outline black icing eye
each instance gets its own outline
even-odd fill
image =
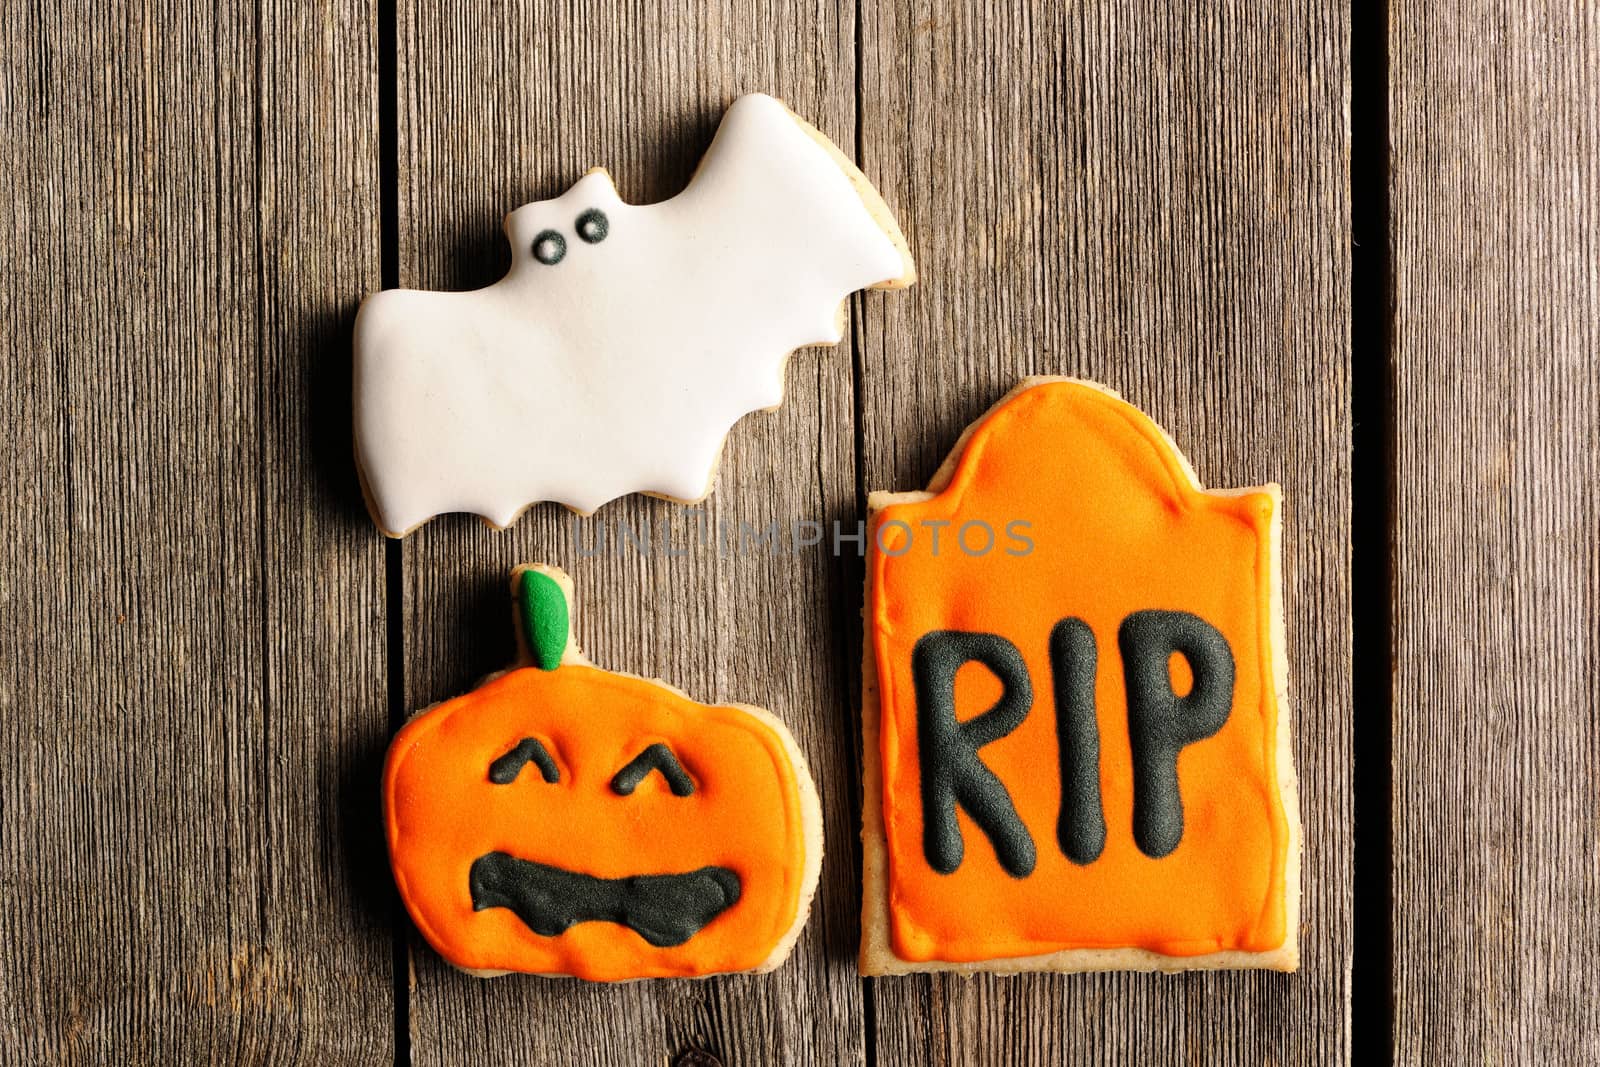
[[[544,782],[553,784],[559,782],[559,769],[545,746],[537,738],[524,738],[514,747],[491,763],[488,774],[489,780],[496,785],[509,785],[517,779],[526,765],[532,763],[538,767]]]
[[[578,216],[575,225],[576,234],[587,243],[596,245],[607,238],[609,231],[609,222],[607,216],[598,209],[589,209]]]
[[[616,774],[611,781],[611,788],[617,795],[629,796],[652,771],[659,772],[666,781],[673,796],[684,797],[694,794],[694,784],[673,753],[665,744],[657,742],[650,745]]]
[[[535,237],[532,246],[532,253],[535,259],[546,265],[553,265],[560,262],[566,254],[567,244],[564,237],[556,230],[544,230]]]

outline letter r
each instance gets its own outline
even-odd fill
[[[912,667],[917,703],[918,743],[923,809],[923,840],[925,857],[937,873],[952,874],[963,862],[964,844],[955,808],[960,805],[990,840],[1001,866],[1015,878],[1030,875],[1036,863],[1035,846],[1004,784],[978,757],[978,749],[1011,733],[1022,723],[1032,705],[1032,689],[1026,665],[1015,645],[997,634],[937,631],[924,635],[913,648]],[[1003,693],[990,709],[963,722],[956,718],[955,679],[960,668],[968,662],[982,663],[1003,683]]]

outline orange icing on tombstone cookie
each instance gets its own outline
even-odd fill
[[[1159,427],[1132,406],[1088,384],[1056,380],[1017,392],[968,433],[948,484],[930,499],[890,505],[874,515],[868,626],[879,683],[882,798],[888,868],[887,901],[892,949],[902,960],[959,962],[1032,956],[1069,949],[1141,948],[1173,956],[1276,949],[1285,942],[1284,880],[1290,834],[1280,791],[1273,585],[1275,489],[1204,493]],[[941,874],[926,838],[919,701],[938,689],[938,672],[927,673],[920,694],[913,664],[920,638],[950,631],[996,635],[1015,647],[1032,687],[1025,717],[1001,737],[978,737],[977,758],[1005,788],[1033,852],[1013,834],[1007,859],[968,809],[955,804],[959,863]],[[1158,617],[1225,639],[1233,660],[1232,699],[1216,732],[1180,747],[1176,760],[1182,835],[1153,821],[1142,848],[1136,836],[1134,741],[1120,640],[1136,640],[1138,620]],[[1071,860],[1060,836],[1064,788],[1051,632],[1066,619],[1081,619],[1080,652],[1093,634],[1092,721],[1097,728],[1103,842]],[[1003,678],[980,662],[964,662],[951,680],[955,722],[972,722],[1005,697]],[[1169,696],[1182,700],[1202,685],[1186,656],[1173,656]],[[994,545],[981,556],[963,551],[955,537],[975,520],[995,531]],[[986,540],[975,526],[964,539],[974,550]],[[1208,692],[1225,692],[1214,676]]]
[[[443,957],[465,970],[561,974],[601,981],[751,970],[776,963],[809,901],[820,857],[807,840],[806,811],[817,803],[804,765],[796,766],[779,725],[753,708],[701,705],[664,684],[592,667],[567,650],[564,624],[548,666],[513,669],[410,720],[391,745],[383,781],[388,846],[399,891],[419,930]]]

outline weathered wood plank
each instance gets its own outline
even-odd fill
[[[1393,818],[1396,1059],[1403,1063],[1595,1062],[1600,1059],[1600,1006],[1593,965],[1600,952],[1600,880],[1596,866],[1600,685],[1600,516],[1595,491],[1600,482],[1600,275],[1600,16],[1591,5],[1474,5],[1445,14],[1426,5],[1400,2],[1390,16],[1395,408],[1395,688]]]
[[[4,123],[0,395],[7,397],[0,603],[0,1058],[8,1062],[389,1062],[393,1057],[391,954],[372,761],[385,735],[382,546],[361,513],[348,451],[348,321],[358,295],[378,282],[378,216],[372,5],[356,1],[317,15],[272,3],[235,12],[206,5],[8,5],[0,19],[0,123]]]
[[[815,548],[788,557],[753,553],[722,559],[710,545],[673,559],[659,553],[581,556],[601,529],[614,540],[623,521],[636,530],[670,523],[679,548],[693,539],[691,514],[682,506],[634,497],[579,523],[556,505],[541,505],[498,534],[464,515],[437,520],[405,540],[406,705],[414,709],[460,692],[509,659],[513,648],[505,576],[519,560],[566,566],[576,581],[578,640],[599,666],[668,679],[700,699],[745,701],[768,707],[790,725],[810,761],[823,798],[828,853],[813,916],[793,957],[773,975],[689,983],[649,982],[609,988],[515,976],[486,982],[457,973],[414,938],[411,1026],[415,1062],[657,1063],[687,1047],[710,1048],[731,1063],[849,1063],[863,1059],[864,1013],[854,963],[857,857],[848,669],[842,623],[857,602],[856,578]],[[509,262],[499,218],[516,205],[557,195],[593,165],[607,166],[626,200],[646,203],[673,194],[686,183],[725,106],[743,91],[777,94],[850,151],[854,143],[854,15],[776,3],[689,6],[649,3],[625,18],[607,8],[526,1],[494,8],[429,2],[404,9],[399,27],[401,283],[410,287],[465,288],[491,283]],[[847,347],[800,352],[789,363],[787,399],[777,414],[753,416],[733,429],[703,521],[710,525],[830,520],[855,509],[851,352]]]
[[[1285,558],[1293,710],[1305,832],[1301,973],[874,979],[878,1063],[1266,1062],[1328,1064],[1347,1060],[1352,838],[1350,788],[1348,192],[1346,171],[1347,15],[1317,4],[1231,5],[1206,13],[1162,4],[1014,5],[959,3],[912,15],[899,4],[863,7],[862,166],[901,213],[925,280],[916,300],[872,304],[863,322],[862,475],[867,489],[920,489],[966,425],[1026,373],[1074,374],[1110,384],[1168,428],[1210,486],[1282,482],[1287,506]]]

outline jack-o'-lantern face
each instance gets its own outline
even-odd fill
[[[814,790],[793,742],[779,722],[754,708],[701,705],[661,683],[601,670],[582,662],[567,641],[565,597],[556,576],[525,570],[516,579],[535,666],[514,669],[411,720],[390,746],[384,785],[388,841],[397,883],[416,924],[441,955],[463,969],[485,972],[520,971],[607,980],[754,970],[779,963],[807,910],[820,859]]]

